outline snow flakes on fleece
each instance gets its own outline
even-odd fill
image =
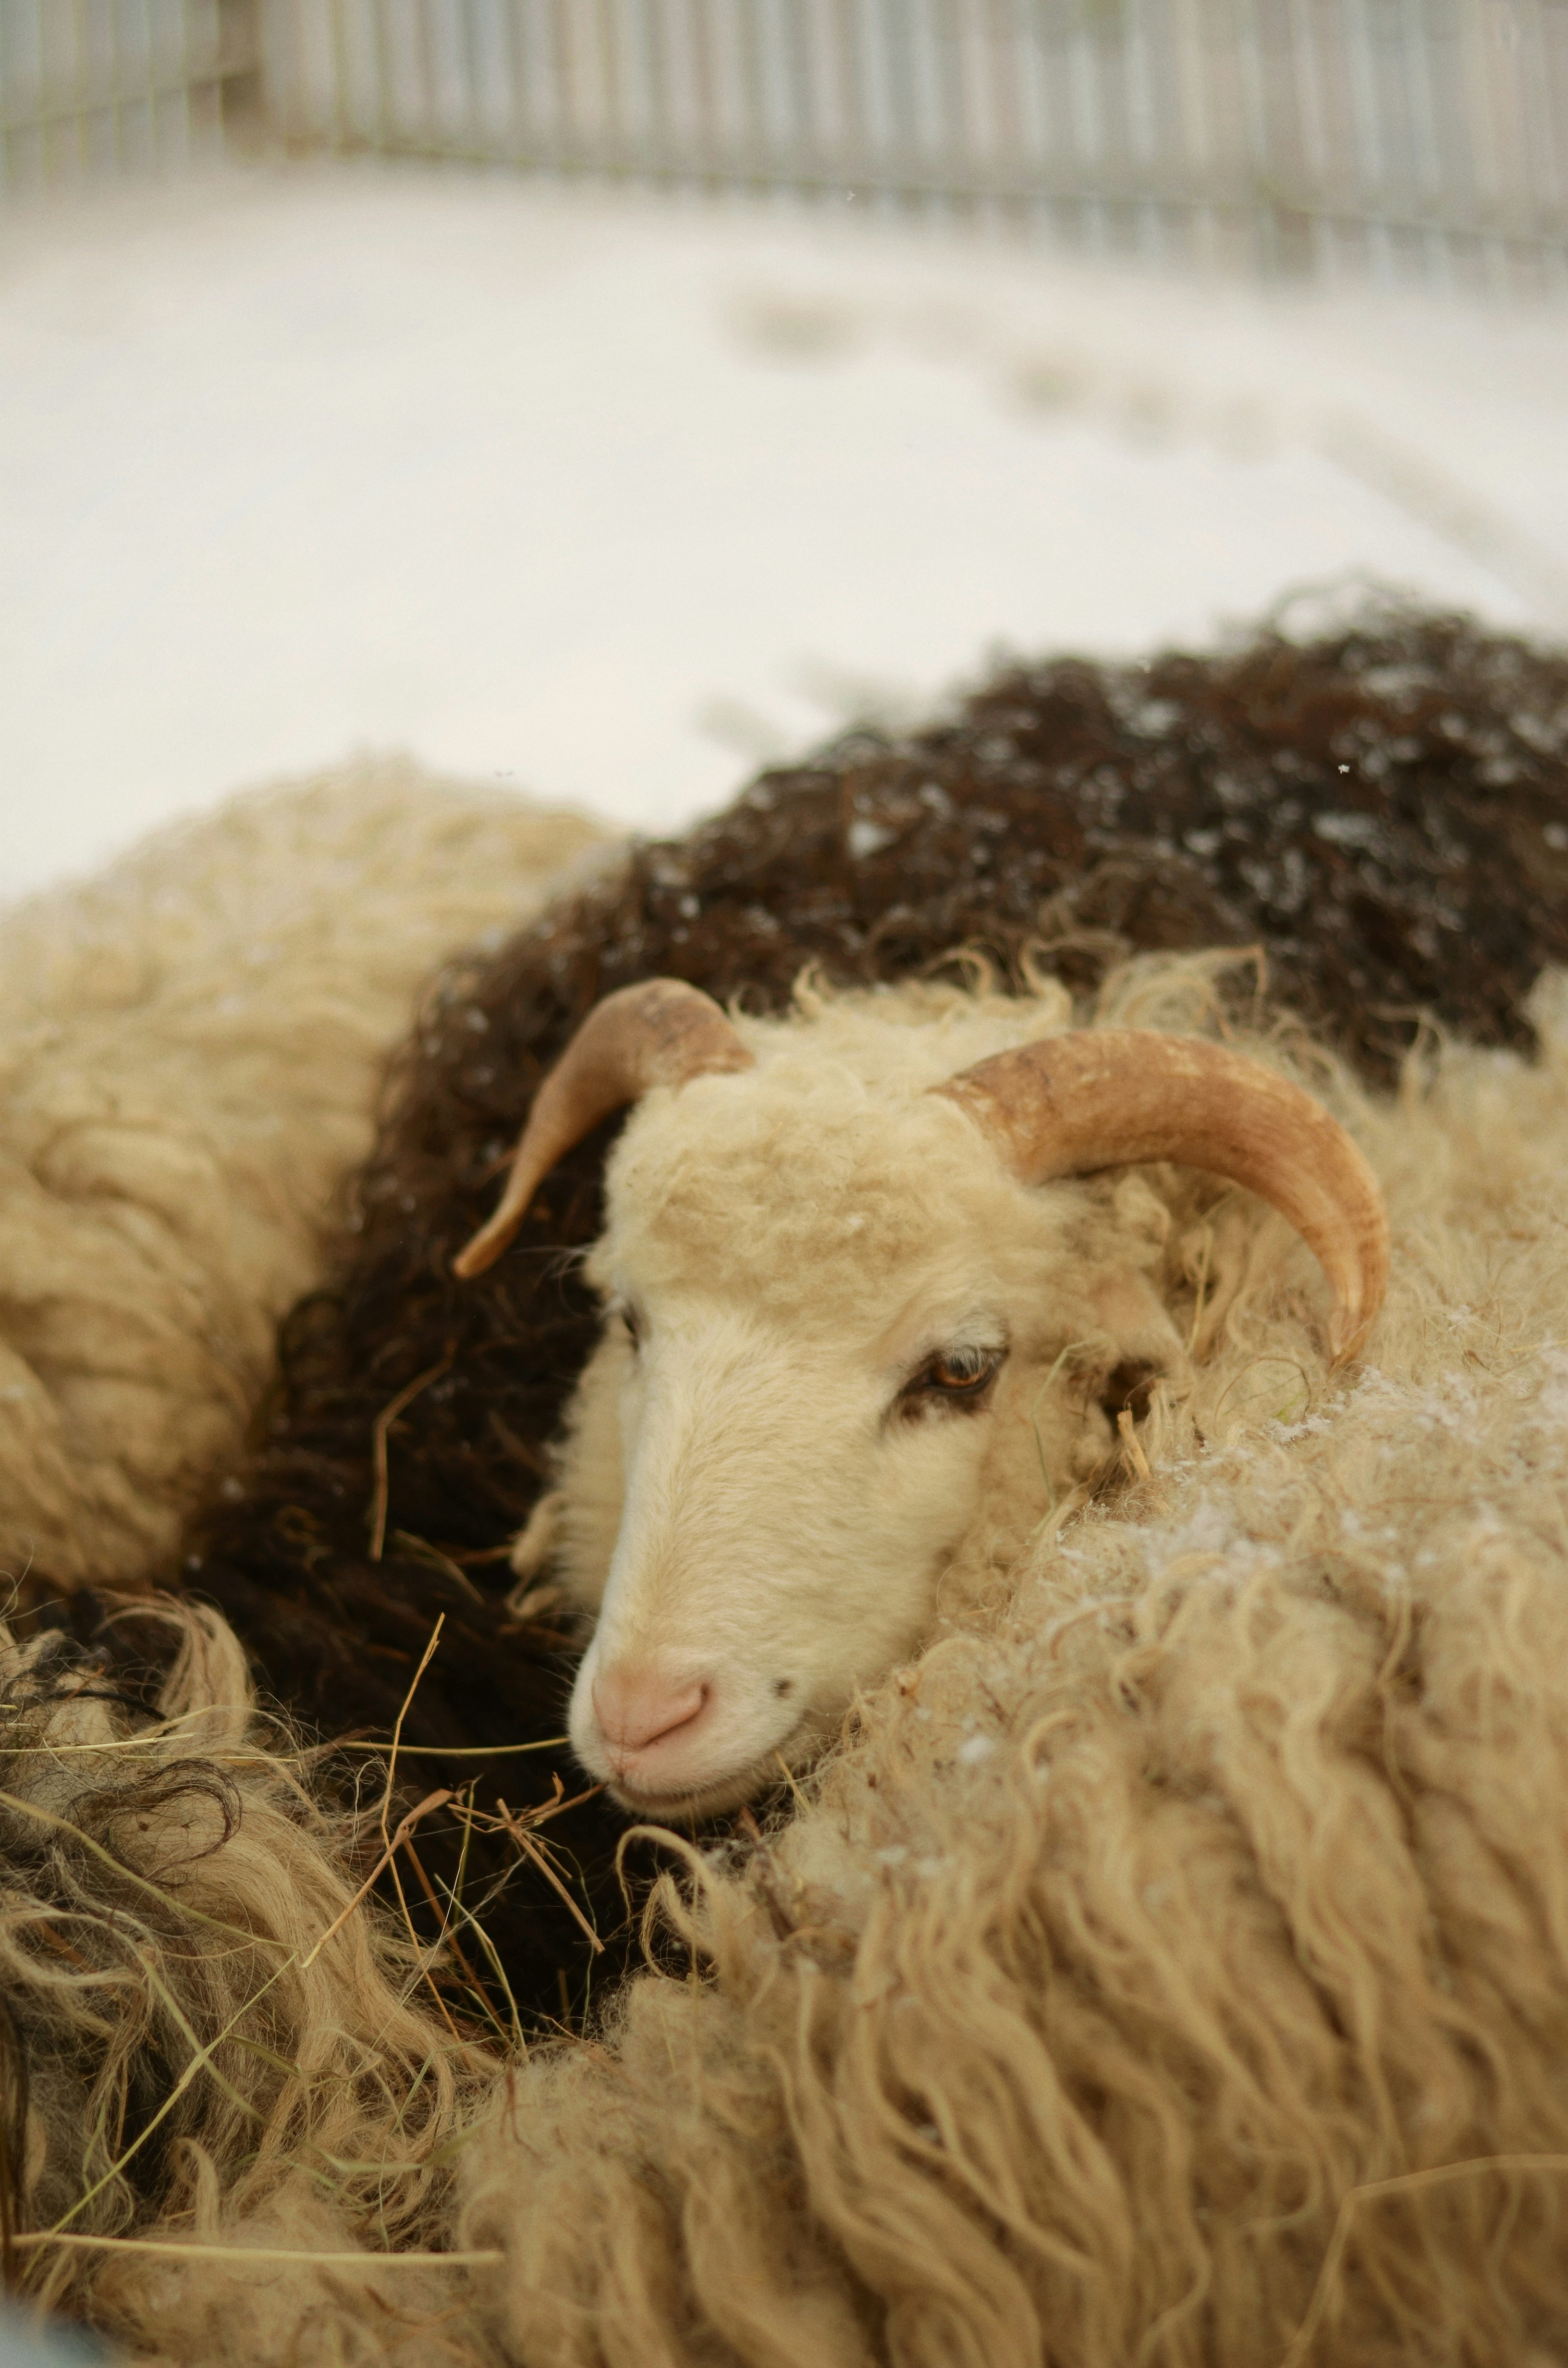
[[[1558,1201],[1568,1156],[1568,1056],[1551,1046],[1538,1068],[1442,1050],[1394,1105],[1350,1110],[1389,1190],[1396,1245],[1391,1301],[1351,1387],[1331,1385],[1289,1274],[1235,1295],[1190,1397],[1150,1417],[1151,1474],[1040,1547],[1012,1601],[949,1633],[865,1703],[803,1811],[736,1865],[692,1867],[664,1896],[681,1968],[631,1984],[606,2047],[536,2060],[510,2123],[500,2114],[467,2152],[462,2242],[503,2244],[511,2356],[565,2368],[777,2367],[904,2368],[1254,2367],[1286,2358],[1381,2368],[1421,2356],[1524,2359],[1568,2323],[1556,2165],[1568,2143],[1568,1588],[1562,1538],[1568,1287]],[[1305,1416],[1234,1417],[1238,1378],[1265,1357],[1299,1369]],[[1452,2169],[1454,2175],[1358,2202],[1367,2183]],[[1342,2204],[1349,2241],[1324,2271]],[[1324,2340],[1290,2348],[1314,2311]]]

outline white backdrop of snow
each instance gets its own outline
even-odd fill
[[[918,712],[1002,649],[1130,654],[1251,619],[1292,586],[1362,570],[1510,625],[1568,628],[1568,315],[1374,291],[1198,286],[1016,246],[785,207],[618,198],[498,177],[346,167],[281,167],[0,218],[0,896],[89,866],[152,825],[210,803],[236,783],[312,768],[360,746],[404,746],[430,763],[664,830],[723,800],[759,757],[798,752],[850,714]]]

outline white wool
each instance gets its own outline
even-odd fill
[[[269,1368],[275,1324],[321,1271],[323,1223],[341,1177],[368,1152],[382,1061],[407,1026],[416,988],[439,958],[495,930],[497,943],[600,834],[584,818],[437,781],[397,758],[371,760],[233,802],[214,815],[156,837],[95,882],[42,894],[8,916],[0,949],[0,1568],[41,1570],[65,1582],[137,1580],[167,1559],[198,1487],[234,1452]]]

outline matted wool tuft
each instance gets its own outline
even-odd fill
[[[150,1716],[124,1702],[106,1655],[85,1656],[51,1632],[26,1641],[0,1627],[0,2236],[8,2283],[31,2300],[80,2313],[140,2359],[295,2358],[305,2337],[324,2361],[467,2362],[474,2351],[446,2322],[462,2272],[442,2265],[382,2273],[267,2257],[417,2249],[441,2234],[460,2127],[494,2070],[481,2050],[460,2044],[384,1912],[363,1896],[359,1870],[378,1844],[376,1821],[326,1816],[313,1796],[312,1762],[287,1730],[257,1713],[238,1642],[216,1614],[157,1600],[120,1620],[164,1630],[174,1656]]]

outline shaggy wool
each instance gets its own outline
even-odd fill
[[[1551,2361],[1568,2333],[1568,1285],[1562,1179],[1568,1167],[1568,1044],[1550,1043],[1540,1062],[1440,1045],[1410,1065],[1394,1103],[1373,1103],[1305,1043],[1278,1043],[1354,1128],[1386,1183],[1394,1233],[1393,1287],[1360,1367],[1331,1375],[1308,1312],[1309,1263],[1276,1221],[1248,1211],[1215,1295],[1199,1305],[1179,1187],[1168,1255],[1201,1352],[1192,1395],[1156,1406],[1145,1448],[1093,1510],[1041,1534],[1017,1586],[866,1698],[791,1817],[725,1850],[665,1842],[675,1872],[654,1906],[687,1962],[631,1982],[601,2039],[538,2061],[464,2157],[461,2242],[507,2248],[501,2321],[511,2357],[539,2368],[1257,2368]]]
[[[217,814],[153,838],[97,882],[44,894],[7,916],[0,961],[0,1565],[70,1586],[142,1582],[171,1566],[183,1520],[215,1474],[237,1455],[246,1422],[271,1372],[277,1321],[323,1271],[325,1225],[340,1178],[369,1149],[381,1069],[425,975],[441,956],[494,930],[493,945],[539,905],[547,884],[601,835],[585,819],[429,780],[405,761],[374,761],[231,803]]]
[[[319,2360],[449,2363],[475,2356],[449,2317],[460,2269],[312,2271],[310,2255],[412,2248],[438,2230],[450,2181],[449,2149],[487,2066],[456,2040],[420,1984],[418,1961],[391,1932],[349,1871],[379,1836],[325,1818],[312,1796],[310,1765],[286,1730],[256,1714],[240,1646],[218,1617],[153,1599],[120,1622],[165,1630],[173,1662],[150,1717],[119,1699],[106,1660],[50,1634],[25,1643],[0,1627],[0,2236],[8,2285],[85,2317],[140,2359],[298,2358],[303,2324]],[[223,2239],[238,2259],[137,2250]],[[301,2254],[281,2271],[269,2248]]]
[[[1304,1076],[1357,1133],[1386,1186],[1395,1241],[1390,1301],[1358,1367],[1326,1371],[1311,1261],[1277,1218],[1168,1171],[1146,1176],[1171,1214],[1165,1277],[1196,1350],[1190,1394],[1162,1396],[1096,1504],[1041,1531],[1013,1582],[949,1610],[928,1650],[860,1701],[840,1743],[790,1805],[719,1846],[666,1835],[658,1964],[631,1981],[596,2036],[483,2064],[413,1991],[417,1966],[363,1903],[312,1965],[309,1950],[350,1901],[349,1844],[302,1798],[287,1739],[255,1726],[237,1656],[212,1617],[195,1622],[153,1722],[65,1694],[64,1671],[12,1658],[3,1933],[40,2138],[7,2141],[17,2245],[137,2358],[290,2368],[377,2361],[579,2368],[1388,2368],[1412,2360],[1542,2368],[1568,2343],[1568,1286],[1560,1199],[1568,1146],[1568,1040],[1549,1030],[1540,1061],[1435,1042],[1411,1062],[1397,1099],[1373,1100],[1306,1038],[1278,1029],[1256,1050]],[[166,2159],[110,2180],[87,2207],[100,2228],[211,2252],[72,2258],[27,2242],[165,2107]],[[1140,963],[1108,985],[1109,1017],[1211,1025],[1212,962]],[[191,1946],[193,1912],[247,1933],[244,1946]],[[386,2242],[460,2258],[378,2269]],[[70,1760],[79,1743],[103,1756],[85,1785]],[[348,2255],[316,2270],[267,2248]]]
[[[21,2032],[4,2062],[4,2236],[29,2280],[158,2362],[841,2365],[1545,2362],[1568,2345],[1558,2213],[1568,2140],[1562,1419],[1568,1407],[1557,1186],[1568,1144],[1568,1071],[1551,1030],[1540,1064],[1423,1038],[1390,1103],[1287,1030],[1267,1046],[1334,1100],[1385,1176],[1395,1222],[1394,1293],[1361,1370],[1323,1372],[1310,1262],[1273,1220],[1169,1177],[1166,1281],[1199,1351],[1195,1394],[1159,1402],[1105,1492],[860,1706],[839,1749],[759,1830],[643,1844],[680,1870],[652,1918],[653,1964],[587,2039],[475,2066],[480,1992],[449,1946],[415,1951],[367,1897],[312,1959],[378,1856],[379,1824],[318,1807],[325,1763],[254,1716],[232,1637],[199,1606],[173,1671],[148,1618],[85,1662],[59,1641],[7,1645],[0,1939]],[[542,1066],[598,991],[660,970],[778,1006],[807,955],[841,983],[898,974],[976,937],[1006,963],[1043,934],[1068,985],[1185,1024],[1262,1025],[1254,970],[1217,1002],[1211,962],[1107,972],[1136,948],[1264,939],[1278,982],[1369,1079],[1396,1078],[1414,1005],[1528,1052],[1528,980],[1567,946],[1553,865],[1568,835],[1568,663],[1449,620],[1384,618],[1303,650],[1271,638],[1221,658],[1028,669],[907,743],[853,737],[676,847],[643,850],[494,953],[456,966],[425,1006],[330,1279],[290,1316],[267,1436],[202,1518],[190,1579],[229,1611],[263,1678],[322,1728],[392,1724],[438,1610],[448,1621],[406,1736],[439,1749],[557,1733],[566,1638],[508,1620],[501,1553],[538,1487],[547,1438],[592,1334],[592,1306],[554,1260],[595,1230],[600,1141],[583,1147],[484,1292],[446,1279]],[[314,913],[239,1040],[221,894],[182,891],[184,840],[108,896],[78,957],[17,928],[19,1161],[0,1220],[53,1206],[103,1282],[53,1339],[41,1448],[3,1464],[22,1541],[57,1579],[165,1569],[181,1505],[238,1448],[278,1305],[320,1274],[334,1177],[367,1140],[380,1052],[423,962],[477,930],[517,810],[471,800],[452,870],[418,854],[431,792],[405,776],[379,873],[355,832],[267,836],[278,899]],[[145,1130],[198,1152],[139,1201],[111,1160],[39,1183],[50,1149],[156,1106]],[[515,1894],[507,1961],[581,2012],[585,1947],[563,1909],[541,1934],[542,1887]],[[31,2244],[107,2171],[79,2219],[188,2256]],[[286,984],[348,1012],[325,1087]],[[387,1815],[473,1764],[452,1755],[392,1785]],[[388,914],[447,911],[403,970]],[[604,1826],[584,1850],[606,1919],[620,1913]],[[476,2258],[377,2267],[386,2245]],[[386,984],[377,1036],[359,972]]]

